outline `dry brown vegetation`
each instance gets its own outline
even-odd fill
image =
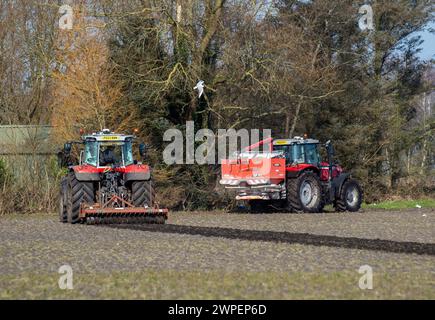
[[[101,30],[104,26],[101,22],[95,19],[86,19],[86,9],[83,5],[79,7],[72,7],[75,12],[73,30],[59,30],[56,46],[56,62],[58,67],[52,74],[53,85],[52,116],[51,122],[54,127],[53,134],[56,143],[60,144],[66,140],[78,139],[78,128],[89,130],[101,130],[109,125],[108,120],[113,118],[112,112],[116,112],[121,94],[121,85],[113,80],[113,73],[108,62],[109,52],[106,42]]]

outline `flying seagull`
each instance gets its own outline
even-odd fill
[[[198,98],[200,98],[202,95],[204,91],[204,82],[203,80],[199,80],[195,87],[192,89],[197,90],[198,90],[199,94]]]

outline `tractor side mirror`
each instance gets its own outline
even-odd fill
[[[69,155],[71,153],[72,145],[72,144],[68,142],[69,143],[65,143],[64,146],[64,153],[65,155]]]
[[[328,140],[325,144],[325,145],[327,152],[328,159],[330,170],[330,176],[332,176],[332,167],[334,164],[334,159],[335,151],[333,146],[330,140]]]
[[[59,168],[60,167],[67,167],[72,164],[71,154],[72,148],[72,143],[68,142],[64,144],[63,150],[59,151],[57,155]]]
[[[83,164],[82,160],[83,162],[83,158],[84,152],[83,149],[80,153],[79,164],[82,165]]]
[[[59,151],[57,154],[58,167],[60,167],[61,168],[66,166],[64,153],[63,151]]]
[[[139,152],[141,157],[144,158],[146,154],[147,145],[143,143],[140,143],[139,146]]]
[[[326,148],[328,153],[328,156],[333,156],[335,155],[335,151],[333,146],[330,140],[328,140],[325,145]]]

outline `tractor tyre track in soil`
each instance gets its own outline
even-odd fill
[[[382,251],[385,252],[411,254],[428,255],[435,256],[435,244],[431,243],[405,242],[376,239],[367,239],[352,237],[342,237],[326,235],[319,235],[304,233],[297,233],[270,231],[266,231],[239,229],[215,227],[206,227],[182,225],[151,225],[143,224],[139,225],[121,224],[115,225],[99,225],[99,227],[104,227],[135,230],[164,233],[178,234],[197,235],[208,237],[218,237],[222,238],[255,241],[277,242],[282,243],[333,247],[353,249]]]

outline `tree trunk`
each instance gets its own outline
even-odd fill
[[[295,114],[292,125],[289,136],[292,137],[294,133],[295,129],[296,126],[299,119],[299,115],[302,104],[302,98],[300,98],[297,106]]]
[[[213,8],[207,20],[205,30],[206,30],[205,34],[201,40],[198,48],[194,51],[192,65],[193,72],[193,76],[199,78],[195,80],[198,80],[202,75],[202,65],[204,54],[210,43],[218,27],[220,18],[222,13],[222,8],[226,0],[216,0]],[[188,120],[192,119],[197,107],[198,103],[194,100],[190,102],[190,109],[188,113]]]
[[[289,136],[290,122],[290,110],[288,110],[286,114],[285,129],[285,137],[288,137]]]

